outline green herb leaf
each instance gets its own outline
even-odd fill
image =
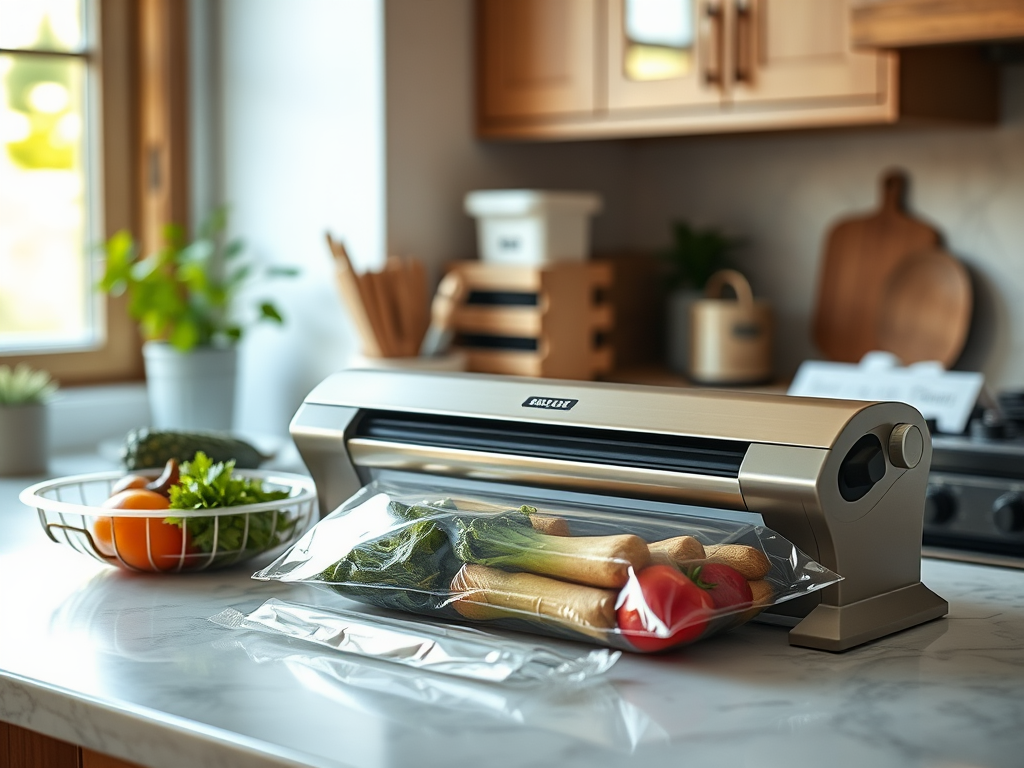
[[[193,460],[180,465],[180,482],[170,488],[170,508],[182,510],[214,509],[287,499],[289,495],[287,491],[266,491],[259,480],[233,476],[234,461],[214,463],[204,452],[197,452]],[[187,525],[193,549],[206,553],[214,551],[233,554],[241,550],[264,551],[284,542],[291,534],[299,518],[274,510],[264,512],[191,518],[167,517],[164,522],[182,527]]]

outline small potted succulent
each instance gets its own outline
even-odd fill
[[[258,268],[243,257],[243,242],[226,238],[227,210],[220,207],[201,225],[195,239],[188,243],[183,228],[171,224],[164,229],[164,247],[152,254],[143,256],[128,231],[117,232],[106,244],[106,270],[99,287],[113,295],[127,294],[129,314],[138,323],[145,341],[143,350],[153,426],[159,429],[231,430],[236,385],[237,347],[247,325],[257,321],[284,322],[272,301],[256,301],[253,306],[241,307],[238,298],[240,291],[260,275],[267,277],[296,274],[294,268]]]
[[[33,369],[23,363],[13,367],[0,365],[0,476],[39,475],[46,471],[48,460],[47,403],[58,387],[47,372]]]
[[[728,238],[716,229],[699,230],[682,221],[675,221],[673,225],[673,245],[660,254],[668,266],[668,360],[670,368],[684,374],[689,366],[690,330],[689,314],[691,305],[701,298],[708,279],[716,272],[729,266],[729,257],[743,242]]]

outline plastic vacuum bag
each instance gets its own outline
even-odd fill
[[[370,616],[342,609],[328,609],[284,601],[272,598],[247,615],[230,608],[210,618],[213,623],[232,629],[253,630],[307,641],[352,655],[387,661],[418,670],[488,682],[579,682],[610,669],[619,658],[619,653],[600,650],[571,655],[463,627],[446,627],[389,617]]]
[[[555,656],[570,660],[586,657],[605,659],[605,664],[591,666],[585,675],[578,668],[571,678],[553,671],[558,668],[542,664],[540,676],[513,674],[498,682],[487,664],[456,668],[461,674],[423,674],[430,667],[412,667],[392,659],[330,651],[321,645],[293,639],[290,628],[284,627],[284,635],[272,629],[228,633],[213,645],[220,650],[243,651],[255,664],[280,665],[289,671],[300,685],[346,710],[409,726],[408,702],[416,706],[416,723],[422,728],[446,729],[454,718],[468,717],[484,728],[501,725],[531,728],[627,754],[644,745],[671,741],[667,728],[641,706],[631,701],[632,685],[619,686],[610,674],[602,674],[621,653],[612,650],[571,647],[557,650]],[[482,648],[492,647],[492,643],[520,648],[522,657],[541,651],[545,658],[553,658],[547,651],[556,643],[523,635],[516,639],[511,632],[501,636],[475,628],[451,626],[447,627],[479,638]],[[424,620],[408,618],[404,622],[419,629]]]
[[[252,578],[318,584],[352,599],[377,606],[447,619],[464,620],[592,642],[623,650],[653,652],[677,647],[740,625],[772,605],[804,595],[839,581],[841,577],[815,562],[774,531],[745,523],[678,514],[659,514],[574,503],[524,504],[514,491],[449,495],[380,478],[369,484],[316,525],[279,558]]]

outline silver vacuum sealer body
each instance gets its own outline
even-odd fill
[[[291,434],[316,483],[323,516],[364,486],[374,470],[391,470],[676,503],[760,514],[766,525],[845,579],[835,585],[773,609],[798,621],[789,634],[790,644],[836,652],[945,615],[949,605],[920,582],[922,524],[931,448],[924,418],[910,405],[801,398],[733,392],[689,390],[480,375],[351,370],[332,375],[310,393],[292,421]]]

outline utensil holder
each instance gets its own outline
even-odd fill
[[[568,379],[592,379],[611,370],[614,356],[609,334],[613,326],[614,314],[608,295],[612,279],[612,265],[599,262],[565,262],[537,267],[465,262],[451,267],[460,273],[468,288],[467,298],[454,312],[455,347],[467,354],[467,371]]]

